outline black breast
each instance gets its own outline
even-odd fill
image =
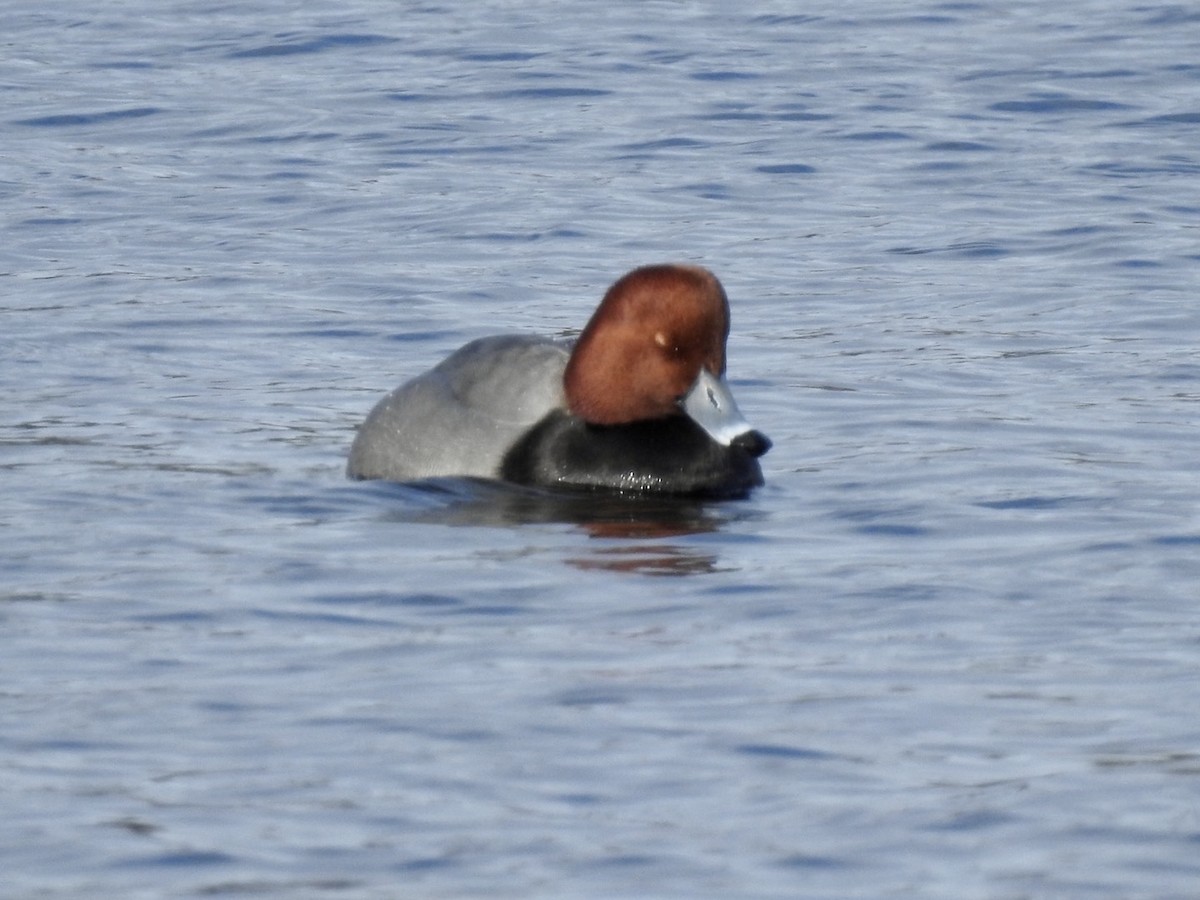
[[[718,443],[690,419],[683,415],[616,426],[595,426],[559,409],[545,417],[505,454],[500,477],[517,483],[537,486],[603,489],[692,496],[737,497],[764,483],[757,457],[770,447],[770,441],[758,432],[750,432],[727,446]]]

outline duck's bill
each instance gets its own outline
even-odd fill
[[[682,408],[689,417],[699,425],[717,442],[727,446],[746,444],[748,435],[754,435],[766,442],[766,447],[753,455],[760,455],[771,443],[753,429],[740,412],[724,378],[715,376],[702,367],[697,379],[682,401]]]

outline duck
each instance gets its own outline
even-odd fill
[[[485,478],[538,488],[702,497],[737,497],[764,483],[759,459],[773,446],[769,438],[749,425],[735,402],[726,378],[726,346],[730,330],[730,303],[720,280],[704,266],[680,263],[662,263],[635,268],[614,282],[575,341],[506,333],[472,340],[429,370],[396,388],[373,407],[353,438],[346,470],[349,478],[406,481],[444,477]]]

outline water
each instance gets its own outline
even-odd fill
[[[0,598],[0,859],[8,897],[421,897],[1192,898],[1200,881],[1200,731],[1195,712],[1200,643],[1200,487],[1197,476],[1200,311],[1200,17],[1185,4],[1075,3],[759,4],[351,3],[8,4],[0,77],[4,135],[0,143]],[[763,464],[768,484],[744,503],[575,503],[454,480],[420,487],[345,482],[341,470],[354,427],[381,394],[473,337],[502,330],[562,334],[582,325],[606,285],[630,266],[667,259],[697,260],[719,272],[734,302],[729,374],[743,411],[776,442]]]

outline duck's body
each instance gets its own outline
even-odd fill
[[[405,480],[439,476],[475,476],[543,486],[722,496],[741,494],[763,482],[758,460],[771,443],[742,419],[723,379],[729,310],[722,287],[707,270],[689,266],[654,266],[636,270],[613,285],[574,346],[543,338],[509,335],[483,338],[467,344],[431,370],[402,385],[378,403],[360,429],[351,449],[348,472],[351,477]]]
[[[552,411],[564,407],[563,372],[571,354],[567,344],[533,336],[503,335],[481,338],[467,344],[432,369],[397,388],[377,404],[359,430],[351,449],[348,471],[351,477],[401,480],[450,475],[498,478],[505,452]]]

